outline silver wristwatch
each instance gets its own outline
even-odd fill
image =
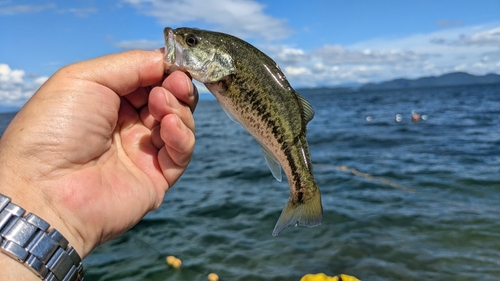
[[[73,247],[68,247],[68,242],[61,233],[54,229],[48,230],[50,226],[46,221],[31,213],[24,216],[26,210],[11,202],[9,197],[0,194],[0,251],[22,263],[40,278],[43,280],[56,281],[68,281],[83,280],[83,266],[80,257]]]

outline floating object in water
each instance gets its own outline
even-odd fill
[[[176,259],[172,265],[173,267],[177,269],[180,268],[182,263],[180,259]]]
[[[314,111],[310,104],[293,89],[276,63],[268,56],[250,44],[236,37],[222,33],[190,28],[181,28],[173,29],[168,27],[164,29],[165,43],[165,64],[167,73],[178,70],[189,72],[192,78],[204,84],[231,118],[241,124],[261,145],[268,165],[274,177],[281,182],[282,167],[285,172],[290,186],[290,196],[273,231],[273,236],[278,235],[285,227],[298,225],[312,227],[322,223],[322,208],[320,191],[314,179],[310,154],[306,137],[306,125],[314,117]]]
[[[166,259],[166,263],[170,265],[174,263],[172,262],[177,258],[174,256],[167,256]]]
[[[423,119],[424,121],[428,119],[428,116],[426,115],[422,115],[421,117],[422,121]]]
[[[208,280],[211,281],[218,281],[219,279],[218,275],[214,273],[210,273],[208,276]]]
[[[420,115],[414,110],[412,110],[412,121],[414,122],[418,122],[420,119]]]
[[[308,274],[304,276],[299,280],[302,281],[360,281],[360,280],[353,276],[342,274],[335,276],[331,276],[333,277],[328,276],[323,273],[320,273],[316,274]]]
[[[169,256],[167,257],[166,258],[166,263],[176,269],[180,268],[182,263],[180,259],[179,259],[174,256]]]
[[[396,183],[392,181],[388,180],[384,178],[378,177],[373,176],[367,173],[363,173],[358,171],[359,170],[349,168],[346,166],[334,166],[335,169],[341,171],[345,172],[349,172],[357,176],[358,176],[372,180],[378,181],[384,184],[386,184],[398,189],[400,189],[409,192],[416,192],[416,190],[407,187]]]
[[[400,122],[402,121],[402,115],[400,114],[396,114],[395,121],[399,123]]]
[[[370,116],[367,116],[366,118],[366,122],[370,122],[374,119]]]

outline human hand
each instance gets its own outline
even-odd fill
[[[12,198],[13,202],[44,219],[65,236],[82,258],[99,245],[123,233],[137,223],[147,212],[155,209],[162,203],[165,192],[176,182],[186,168],[193,152],[194,142],[194,120],[192,114],[198,100],[197,91],[188,76],[181,72],[174,72],[164,79],[163,53],[159,51],[129,51],[69,65],[56,72],[35,94],[20,111],[6,130],[0,141],[0,192]]]

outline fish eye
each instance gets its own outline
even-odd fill
[[[196,46],[199,42],[198,38],[197,37],[193,35],[190,35],[186,37],[185,41],[188,46],[192,47]]]

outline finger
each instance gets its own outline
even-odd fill
[[[151,139],[154,146],[159,150],[165,145],[164,141],[161,138],[160,132],[161,128],[160,126],[155,126],[151,131]]]
[[[177,115],[169,114],[161,122],[161,128],[160,132],[161,138],[166,145],[159,151],[158,158],[160,166],[169,185],[172,186],[186,168],[191,158],[195,141],[194,133],[188,128],[184,124]]]
[[[181,167],[186,167],[191,157],[191,154],[193,150],[195,140],[193,132],[182,122],[178,116],[171,114],[173,115],[168,115],[162,120],[160,133],[161,137],[165,144],[168,153],[177,165]]]
[[[161,86],[161,81],[158,82],[153,84],[149,86],[141,87],[140,87],[131,93],[124,96],[125,99],[132,105],[136,108],[139,109],[143,107],[147,104],[149,95],[151,89],[157,86]]]
[[[162,86],[173,94],[178,100],[187,105],[188,105],[193,113],[198,101],[198,93],[197,89],[194,85],[189,77],[185,73],[178,71],[173,71],[164,81]]]
[[[131,105],[137,109],[139,109],[143,107],[143,106],[147,104],[148,100],[149,93],[151,89],[151,87],[147,86],[149,87],[140,87],[136,90],[131,93],[124,96],[124,97]]]
[[[154,118],[151,114],[148,107],[146,106],[140,109],[140,118],[142,122],[148,129],[152,129],[156,126],[159,125],[159,121]]]
[[[187,127],[194,131],[195,126],[194,121],[191,110],[187,105],[181,102],[169,91],[162,87],[155,87],[151,92],[149,98],[148,107],[151,114],[156,120],[162,120],[166,115],[170,114],[174,114],[178,116]]]
[[[121,96],[129,94],[133,92],[140,87],[150,86],[161,81],[164,74],[163,52],[161,50],[149,51],[135,50],[121,53],[108,55],[94,59],[74,64],[67,67],[66,70],[71,76],[85,80],[93,81],[109,88]]]

